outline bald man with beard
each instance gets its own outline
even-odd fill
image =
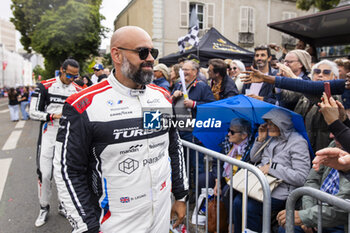
[[[71,96],[65,103],[61,124],[57,137],[55,156],[55,178],[60,199],[67,209],[68,218],[73,228],[73,233],[84,232],[155,232],[169,232],[170,212],[176,214],[178,218],[174,226],[175,227],[183,220],[186,210],[185,200],[187,199],[188,185],[181,142],[177,130],[171,127],[148,128],[144,121],[146,117],[144,109],[152,109],[152,118],[157,119],[161,118],[159,113],[164,109],[171,109],[171,101],[168,92],[151,83],[153,76],[153,64],[158,54],[158,50],[154,48],[150,36],[142,28],[131,26],[119,28],[113,35],[111,41],[111,56],[115,68],[107,79],[97,84],[85,89],[80,94]],[[175,202],[171,208],[171,191],[175,197]]]

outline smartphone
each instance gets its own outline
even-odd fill
[[[328,100],[331,96],[330,82],[324,82],[324,86],[325,92],[328,98]]]

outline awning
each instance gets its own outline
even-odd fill
[[[304,41],[309,44],[317,47],[333,45],[341,45],[350,44],[350,5],[344,6],[325,11],[320,12],[313,14],[268,24],[269,27],[274,29],[285,33]]]

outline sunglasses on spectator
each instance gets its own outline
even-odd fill
[[[236,70],[238,68],[236,67],[230,67],[227,69],[232,70]]]
[[[64,72],[65,74],[68,79],[72,79],[71,78],[75,79],[79,77],[79,74],[76,75],[70,74],[65,71]]]
[[[157,58],[159,53],[158,49],[153,48],[149,48],[143,47],[135,49],[129,49],[121,47],[118,47],[118,49],[129,51],[135,52],[138,53],[139,57],[141,60],[145,60],[148,57],[149,53],[151,54],[154,59],[156,59]]]
[[[228,132],[232,134],[230,135],[233,135],[237,133],[241,133],[239,132],[235,132],[234,130],[228,129]]]
[[[313,69],[313,71],[315,74],[319,74],[323,73],[325,75],[329,75],[333,72],[331,70],[327,69],[322,70],[317,68],[315,69]]]

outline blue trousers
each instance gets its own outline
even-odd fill
[[[248,214],[247,219],[247,228],[248,228],[253,231],[260,232],[262,231],[262,221],[263,207],[263,203],[260,202],[250,198],[248,198],[247,210]],[[234,203],[233,215],[234,221],[234,232],[242,232],[242,194],[240,193],[235,196]],[[279,211],[285,209],[285,206],[286,200],[281,200],[273,198],[271,198],[271,211]]]
[[[29,102],[28,101],[24,101],[20,103],[21,107],[22,116],[23,120],[28,120],[29,116],[26,110],[26,106],[27,106]]]

